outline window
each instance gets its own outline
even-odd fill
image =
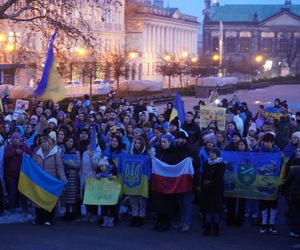
[[[241,37],[240,40],[240,51],[243,52],[249,52],[250,48],[250,38],[248,37]]]
[[[285,38],[283,38],[279,40],[279,51],[282,52],[287,52],[289,49],[289,39]]]
[[[217,37],[213,37],[212,40],[212,51],[214,52],[218,52],[219,50],[219,38]]]
[[[236,44],[236,38],[229,37],[231,38],[226,38],[226,52],[233,53],[231,52],[235,52]]]
[[[271,38],[263,38],[262,41],[262,51],[265,53],[271,53],[273,50],[273,39]]]

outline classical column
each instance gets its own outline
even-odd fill
[[[160,42],[161,40],[160,49],[160,54],[162,54],[165,50],[166,43],[165,40],[165,27],[161,27],[161,37]]]
[[[148,39],[148,26],[145,24],[143,32],[143,51],[144,53],[148,53],[148,42],[149,44]]]
[[[156,33],[157,38],[156,41],[157,41],[156,54],[158,54],[160,50],[161,42],[161,31],[160,33],[161,27],[159,26],[157,26]]]
[[[156,52],[156,27],[154,24],[152,27],[152,40],[151,38],[152,42],[152,52],[151,50],[152,54],[155,54]]]

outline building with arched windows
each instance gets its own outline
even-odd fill
[[[282,4],[229,4],[221,5],[221,1],[204,0],[205,4],[203,26],[203,56],[208,59],[217,54],[222,58],[222,64],[239,65],[242,61],[247,62],[251,61],[255,63],[255,59],[264,59],[264,61],[272,62],[276,66],[288,66],[292,73],[300,73],[300,5],[293,4],[291,0],[282,0]]]

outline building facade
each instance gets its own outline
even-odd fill
[[[175,55],[179,56],[183,53],[190,56],[197,56],[197,44],[198,24],[197,19],[198,18],[181,13],[179,9],[173,8],[163,8],[163,1],[154,1],[153,3],[146,1],[130,0],[127,4],[125,17],[126,23],[126,43],[128,51],[135,51],[137,55],[130,63],[131,71],[137,74],[131,74],[131,79],[142,80],[162,80],[162,76],[157,71],[157,67],[165,55]]]
[[[300,5],[293,4],[291,0],[283,0],[282,5],[265,4],[257,5],[240,4],[238,5],[223,5],[218,1],[204,0],[205,4],[203,26],[203,57],[208,60],[215,55],[220,55],[223,65],[229,61],[237,64],[244,60],[253,60],[258,56],[273,63],[273,65],[288,65],[292,72],[296,73],[300,71]]]
[[[120,0],[121,4],[116,8],[114,7],[105,14],[98,4],[98,1],[92,1],[84,0],[78,1],[78,5],[71,15],[64,15],[67,22],[71,22],[75,27],[78,22],[78,28],[80,29],[78,20],[80,17],[83,21],[88,24],[89,31],[82,29],[81,32],[87,36],[93,35],[93,48],[89,49],[83,41],[74,39],[65,38],[60,41],[61,31],[58,35],[55,44],[63,55],[66,60],[67,73],[64,77],[66,81],[75,81],[84,82],[84,76],[80,66],[83,62],[88,61],[91,54],[97,55],[99,61],[101,61],[101,55],[103,55],[108,51],[115,50],[124,47],[125,41],[125,23],[124,19],[125,7],[125,0]],[[0,83],[19,84],[24,84],[35,83],[40,79],[49,41],[41,32],[28,23],[16,22],[12,22],[8,20],[1,20],[0,41]],[[104,76],[100,69],[98,74],[93,78],[100,78]]]

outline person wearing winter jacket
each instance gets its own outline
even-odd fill
[[[283,151],[284,155],[289,159],[293,157],[295,154],[296,150],[300,145],[300,131],[297,131],[292,134],[290,142],[286,145]]]
[[[11,143],[6,146],[4,153],[4,167],[5,181],[7,188],[9,205],[9,209],[13,212],[17,205],[18,195],[20,199],[23,212],[27,214],[27,198],[18,192],[18,186],[20,171],[21,171],[22,157],[24,153],[30,155],[31,153],[29,146],[23,142],[20,133],[14,132],[11,138]]]
[[[203,236],[208,236],[211,232],[211,227],[213,230],[213,235],[218,237],[219,233],[219,225],[221,217],[223,197],[224,193],[224,179],[225,165],[221,156],[221,151],[217,148],[213,148],[209,150],[209,156],[208,160],[204,164],[202,177],[201,182],[201,190],[200,199],[204,202],[201,202],[202,211],[204,212],[204,219],[205,217]]]
[[[79,174],[81,163],[80,153],[75,147],[75,141],[73,137],[67,137],[65,141],[64,146],[62,152],[62,157],[66,176],[68,180],[68,184],[63,194],[63,199],[65,206],[66,210],[62,220],[70,221],[75,219],[78,213],[77,209],[78,207],[77,205],[80,199],[79,178]]]
[[[91,148],[91,144],[90,146],[89,144],[87,150],[83,153],[82,160],[82,167],[80,177],[81,197],[83,198],[84,194],[85,184],[87,178],[96,178],[96,171],[97,165],[102,155],[102,152],[99,146],[96,147],[96,150],[93,151]],[[91,223],[93,223],[97,222],[98,209],[98,205],[86,205],[87,214],[86,215],[86,220]]]
[[[58,146],[54,146],[53,141],[48,135],[41,136],[41,145],[32,158],[34,162],[46,172],[50,175],[61,180],[67,184],[67,179],[66,177],[62,160],[59,147]],[[36,218],[33,222],[33,224],[43,224],[47,226],[52,225],[54,216],[54,209],[50,212],[47,211],[41,208],[36,208]]]

